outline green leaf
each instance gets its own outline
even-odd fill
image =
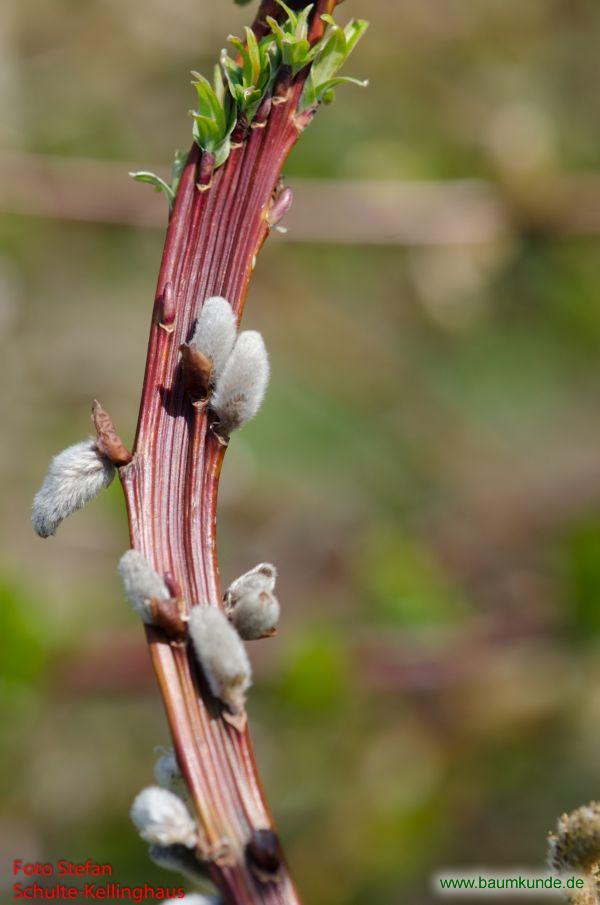
[[[337,76],[320,85],[318,89],[319,92],[330,91],[330,90],[343,84],[351,84],[359,87],[366,88],[369,84],[368,80],[361,80],[354,77],[344,76]]]
[[[174,197],[176,195],[179,185],[188,157],[188,152],[184,151],[176,150],[171,168],[171,189]]]
[[[288,16],[289,22],[293,30],[295,30],[297,26],[298,21],[298,17],[291,8],[287,6],[284,0],[276,0],[277,3],[284,9]]]
[[[217,63],[214,67],[214,93],[222,111],[224,110],[225,98],[225,90],[222,69]]]
[[[228,135],[223,141],[216,145],[213,152],[215,159],[215,169],[217,169],[225,163],[231,151],[231,143]]]
[[[311,71],[307,77],[303,91],[301,102],[302,109],[304,109],[316,106],[318,102],[317,95],[317,90],[312,71]]]
[[[277,20],[270,16],[266,16],[266,21],[275,37],[280,41],[283,41],[285,37],[285,33],[283,29],[277,21]]]
[[[241,39],[233,35],[229,35],[228,40],[236,49],[242,58],[242,67],[240,71],[241,78],[245,83],[252,78],[252,66],[249,55],[245,46]]]
[[[352,51],[369,27],[369,22],[365,20],[359,19],[357,20],[353,19],[346,25],[344,29],[347,45],[347,49],[346,60]]]
[[[364,86],[368,83],[348,77],[337,78],[336,74],[342,66],[368,27],[366,20],[352,20],[342,29],[336,25],[332,16],[324,15],[322,17],[329,27],[320,42],[312,48],[313,62],[311,72],[306,81],[299,107],[302,110],[322,102],[329,103],[334,99],[334,88],[341,84],[348,83]]]
[[[295,30],[295,36],[297,40],[305,40],[308,35],[308,18],[313,8],[313,4],[310,4],[302,10],[299,16]]]
[[[169,202],[170,208],[172,205],[174,200],[175,194],[171,186],[167,184],[164,180],[155,174],[149,171],[135,171],[128,174],[137,182],[153,185],[155,192],[164,192]]]
[[[345,33],[342,29],[337,27],[331,30],[330,36],[317,59],[312,68],[312,72],[315,83],[318,86],[332,78],[344,63],[347,56],[347,43]]]
[[[225,131],[225,114],[222,104],[210,83],[205,77],[200,75],[195,83],[199,99],[199,112],[204,115],[212,119],[216,125],[218,130]]]
[[[247,41],[247,53],[250,64],[250,77],[248,81],[249,85],[258,85],[261,73],[261,59],[257,40],[253,30],[246,26],[245,29]]]

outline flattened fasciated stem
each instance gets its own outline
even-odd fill
[[[183,172],[168,227],[156,294],[157,304],[151,326],[145,374],[133,460],[119,471],[127,503],[131,543],[161,575],[170,575],[170,587],[176,587],[187,607],[200,605],[221,606],[221,590],[216,551],[216,513],[219,478],[226,449],[210,428],[210,416],[205,407],[194,406],[180,361],[180,348],[187,345],[202,301],[215,294],[227,298],[240,321],[255,259],[270,229],[267,215],[284,163],[298,136],[295,114],[305,75],[290,79],[280,103],[266,106],[264,128],[251,129],[223,166],[209,175],[199,147],[193,146]],[[273,821],[255,764],[248,727],[229,725],[207,689],[206,682],[183,637],[170,637],[156,626],[146,626],[146,634],[178,761],[189,790],[203,837],[198,852],[225,901],[234,905],[301,905],[281,851],[277,850],[277,871],[257,870],[256,839],[275,839]],[[282,12],[269,0],[262,3],[254,29],[259,35],[263,16]],[[332,10],[335,1],[317,4],[317,13]],[[322,24],[314,17],[312,30],[317,36]]]

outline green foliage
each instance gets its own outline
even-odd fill
[[[152,185],[156,192],[164,192],[169,203],[170,210],[172,210],[175,198],[181,177],[187,158],[187,152],[176,150],[171,168],[170,182],[168,183],[160,177],[150,171],[136,171],[129,174],[135,181]]]
[[[236,121],[236,106],[228,90],[226,91],[221,68],[217,65],[214,70],[214,86],[201,74],[193,72],[194,79],[192,83],[196,89],[198,97],[198,110],[190,112],[194,120],[193,137],[197,144],[205,151],[214,155],[216,168],[222,165],[230,154],[230,136]]]
[[[307,79],[300,104],[300,109],[310,107],[322,102],[329,103],[334,100],[334,90],[338,85],[346,83],[366,87],[369,82],[350,77],[342,77],[335,75],[345,63],[350,54],[367,29],[369,23],[364,20],[351,20],[344,28],[338,27],[332,17],[324,14],[323,18],[329,27],[322,39],[315,47],[314,61]]]
[[[223,50],[221,57],[221,62],[230,92],[240,112],[251,122],[265,94],[271,89],[277,70],[279,55],[273,35],[267,35],[258,42],[252,29],[245,27],[246,43],[234,36],[229,36],[228,40],[233,44],[241,57],[241,66]]]
[[[318,44],[311,47],[308,37],[309,25],[308,21],[313,5],[309,5],[297,14],[293,11],[281,0],[277,0],[278,4],[284,9],[288,18],[281,23],[269,15],[266,20],[270,27],[278,48],[282,65],[290,67],[292,74],[296,74],[313,60],[317,51]]]
[[[150,171],[141,170],[128,173],[134,180],[138,182],[152,185],[157,193],[163,190],[168,200],[171,209],[174,201],[174,194],[170,185],[157,175]]]
[[[171,189],[174,195],[176,195],[184,168],[187,161],[188,155],[188,151],[175,150],[174,157],[171,167],[171,171],[170,175],[171,179]]]
[[[299,107],[300,110],[333,101],[335,88],[344,82],[364,86],[368,83],[353,78],[336,75],[368,27],[364,20],[352,20],[342,29],[330,15],[322,15],[326,28],[320,40],[311,45],[309,38],[309,18],[313,7],[312,3],[296,13],[282,0],[276,0],[286,15],[281,23],[273,17],[266,17],[271,32],[258,40],[251,28],[245,27],[245,40],[232,35],[228,39],[237,51],[237,60],[223,50],[219,65],[215,66],[213,84],[201,74],[193,72],[193,84],[197,93],[197,109],[192,111],[194,141],[203,151],[213,155],[215,169],[225,163],[231,150],[231,135],[239,116],[249,122],[254,118],[263,99],[271,90],[281,67],[288,67],[294,77],[305,67],[311,66]],[[169,183],[150,171],[140,171],[129,174],[138,181],[149,184],[166,195],[172,210],[184,160],[177,156]],[[247,0],[235,0],[242,4]]]

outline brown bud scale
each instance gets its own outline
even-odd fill
[[[213,368],[211,360],[192,346],[184,344],[180,346],[183,380],[185,389],[193,401],[203,400],[207,397]]]
[[[118,468],[131,463],[132,455],[122,442],[109,415],[97,400],[93,401],[91,417],[97,433],[96,446],[99,452]]]

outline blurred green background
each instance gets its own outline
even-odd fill
[[[253,646],[256,678],[249,709],[262,773],[306,905],[433,903],[429,874],[445,867],[543,865],[546,833],[560,812],[600,795],[600,418],[600,256],[598,105],[600,6],[593,0],[351,0],[338,16],[366,15],[373,25],[347,71],[370,80],[369,90],[345,88],[306,132],[286,167],[301,213],[286,238],[274,234],[259,257],[244,322],[264,332],[274,374],[263,412],[231,445],[224,468],[219,519],[221,570],[225,582],[265,558],[278,564],[284,616],[278,639]],[[250,13],[222,0],[4,0],[0,14],[0,341],[3,362],[0,555],[0,877],[7,902],[10,858],[112,861],[117,881],[173,882],[150,864],[127,816],[133,796],[152,779],[153,748],[168,737],[139,626],[122,599],[114,567],[128,540],[121,491],[117,485],[44,543],[31,530],[28,508],[52,453],[88,434],[90,400],[97,395],[129,441],[135,426],[151,306],[163,239],[166,204],[147,187],[128,183],[128,169],[169,166],[172,151],[190,144],[190,68],[208,71],[230,31],[239,31]],[[326,231],[306,200],[309,193],[332,220]]]

